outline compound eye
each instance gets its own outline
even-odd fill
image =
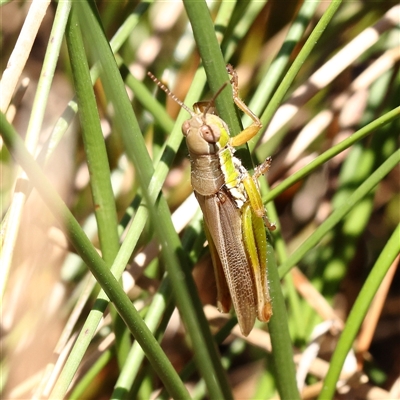
[[[182,132],[184,136],[187,136],[189,132],[190,128],[190,124],[189,120],[186,120],[182,125]]]
[[[220,133],[212,128],[210,125],[204,125],[200,128],[201,134],[201,136],[209,143],[217,143],[220,137]]]

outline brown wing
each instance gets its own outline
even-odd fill
[[[231,307],[232,303],[229,288],[226,280],[225,275],[218,251],[215,245],[212,237],[208,229],[207,224],[204,224],[204,228],[209,246],[210,253],[211,255],[215,278],[217,286],[217,307],[220,312],[224,313],[228,313]]]
[[[256,313],[255,304],[256,304],[254,284],[250,268],[242,240],[242,231],[240,210],[235,205],[229,194],[224,190],[220,190],[217,194],[210,196],[201,196],[196,193],[196,197],[202,209],[205,221],[218,253],[229,289],[240,327],[243,335],[247,336],[252,329],[255,321]]]

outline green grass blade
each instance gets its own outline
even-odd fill
[[[268,125],[279,106],[302,66],[328,25],[338,9],[342,1],[343,0],[333,0],[315,27],[301,50],[278,87],[266,108],[260,119],[264,127]],[[263,132],[260,132],[257,137],[261,136]]]
[[[77,18],[73,9],[71,13],[66,35],[76,93],[78,98],[79,116],[89,172],[91,177],[90,182],[94,207],[103,259],[111,265],[118,251],[119,241],[117,230],[116,208],[111,184],[109,164],[94,93],[91,82],[90,75]]]
[[[33,158],[26,149],[22,141],[8,122],[4,114],[0,112],[0,129],[3,139],[11,153],[26,172],[29,178],[55,216],[66,228],[69,234],[69,238],[78,253],[86,263],[94,276],[111,300],[133,334],[141,344],[147,355],[155,371],[160,377],[171,395],[178,398],[189,398],[188,394],[177,374],[152,334],[148,330],[144,322],[119,284],[82,230],[78,223],[54,189]],[[52,398],[62,398],[56,393],[52,393]]]
[[[356,131],[353,135],[334,146],[319,156],[305,167],[292,175],[278,186],[274,188],[263,198],[264,202],[268,202],[302,179],[317,168],[318,168],[330,159],[348,148],[353,144],[364,138],[386,124],[400,117],[400,106],[399,106]]]
[[[336,224],[340,222],[345,215],[365,196],[397,165],[400,161],[400,150],[398,150],[384,162],[382,164],[367,180],[356,189],[343,205],[336,209],[332,213],[314,232],[311,236],[306,239],[304,243],[280,266],[279,271],[280,276],[282,277],[295,265],[302,259],[307,252],[314,248],[324,235],[330,231]]]
[[[208,82],[212,93],[216,93],[221,88],[224,83],[228,82],[228,76],[224,59],[216,37],[213,23],[207,5],[204,1],[198,1],[194,2],[188,0],[183,2],[193,30],[196,43],[201,56],[204,68],[206,72]],[[216,100],[216,104],[220,116],[228,125],[233,136],[239,133],[241,129],[232,98],[232,92],[229,86],[220,93]]]
[[[300,399],[295,378],[296,372],[293,357],[293,349],[288,327],[287,315],[285,301],[282,292],[279,275],[275,260],[274,251],[269,240],[268,242],[268,274],[271,296],[273,303],[273,315],[268,325],[271,336],[272,350],[272,355],[274,363],[274,374],[276,378],[276,382],[281,399]]]
[[[350,349],[359,330],[370,305],[382,281],[393,262],[400,252],[400,225],[398,225],[382,251],[364,284],[352,308],[331,360],[329,369],[325,379],[323,388],[318,398],[321,400],[330,399],[334,397],[336,385],[346,357]]]
[[[287,67],[290,60],[290,57],[295,47],[302,38],[307,26],[320,2],[316,1],[310,2],[305,1],[302,5],[294,22],[292,23],[280,50],[271,64],[267,72],[258,86],[248,107],[258,116],[264,109],[279,81]],[[243,119],[243,125],[248,126],[251,121],[247,114]],[[256,140],[252,140],[249,144],[250,149],[253,149],[256,144]]]

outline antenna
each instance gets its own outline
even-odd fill
[[[193,117],[197,116],[196,115],[193,111],[184,104],[173,92],[156,77],[150,72],[147,72],[147,74],[157,85],[160,88],[178,104],[184,109]]]
[[[225,82],[218,90],[213,96],[211,100],[209,102],[207,106],[203,112],[204,118],[206,114],[213,105],[215,100],[227,85],[227,82]]]

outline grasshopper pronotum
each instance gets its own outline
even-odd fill
[[[238,78],[235,70],[228,63],[227,70],[231,77],[234,103],[253,119],[253,123],[235,137],[230,137],[229,130],[226,124],[222,119],[210,112],[213,101],[226,85],[220,89],[211,102],[198,102],[193,107],[193,111],[183,103],[164,85],[153,74],[147,73],[153,81],[191,115],[190,119],[184,122],[182,129],[190,155],[191,163],[191,181],[195,195],[203,212],[206,236],[209,244],[216,279],[218,294],[218,307],[221,312],[229,312],[232,300],[242,334],[247,336],[253,328],[256,317],[263,322],[268,322],[272,314],[272,307],[267,278],[267,242],[264,224],[272,231],[276,227],[268,221],[259,190],[257,178],[268,170],[271,161],[268,157],[264,163],[257,167],[253,176],[249,174],[239,159],[234,156],[234,147],[244,144],[254,137],[261,127],[261,122],[238,96]]]

